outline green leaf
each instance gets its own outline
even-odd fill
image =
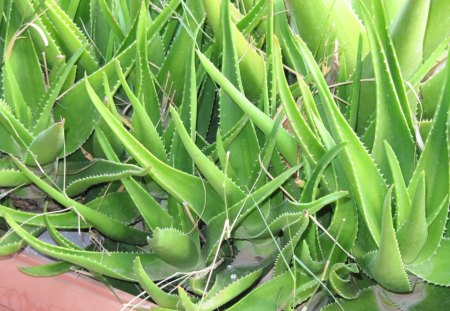
[[[39,227],[45,227],[44,216],[41,214],[39,214],[17,210],[1,205],[0,206],[0,212],[9,214],[8,215],[15,221],[21,224],[27,224],[28,226]],[[71,212],[64,212],[56,214],[47,215],[51,223],[56,227],[62,229],[74,229],[78,228],[82,229],[87,228],[86,222],[78,217],[76,213],[69,211]]]
[[[298,46],[304,58],[305,63],[310,71],[318,89],[320,97],[324,106],[324,112],[334,140],[337,143],[345,141],[347,144],[344,151],[336,160],[336,166],[339,170],[346,181],[344,189],[348,189],[356,201],[361,214],[373,240],[378,243],[380,239],[381,215],[382,203],[386,193],[387,189],[385,182],[376,167],[368,153],[336,106],[324,78],[311,53],[301,39],[297,38]]]
[[[46,243],[34,237],[18,225],[8,214],[3,214],[4,218],[20,237],[24,239],[29,245],[41,253],[45,255],[69,262],[100,274],[127,281],[135,281],[135,277],[132,265],[129,265],[139,256],[144,265],[150,270],[146,271],[155,279],[161,279],[170,276],[178,270],[158,259],[154,254],[148,253],[135,253],[109,252],[109,253],[70,249]]]
[[[412,124],[411,119],[411,113],[407,102],[403,104],[401,91],[405,92],[403,87],[400,91],[396,88],[395,73],[391,63],[389,63],[389,52],[386,47],[389,43],[387,37],[386,30],[380,28],[385,27],[379,15],[375,22],[382,24],[378,28],[368,15],[367,11],[363,6],[362,11],[371,47],[371,54],[376,84],[376,93],[377,101],[376,106],[375,137],[372,152],[374,159],[379,166],[381,171],[387,178],[388,182],[392,182],[392,178],[387,157],[384,148],[384,142],[387,141],[393,149],[398,159],[406,180],[410,179],[414,170],[415,158],[415,145],[411,133]]]
[[[420,180],[416,188],[410,211],[406,217],[405,221],[401,227],[397,230],[397,237],[402,258],[404,263],[408,264],[414,261],[414,260],[420,252],[427,241],[428,233],[428,228],[426,214],[425,198],[426,194],[425,190],[425,173],[422,172]]]
[[[197,51],[197,54],[203,66],[214,81],[220,85],[234,101],[250,118],[253,122],[265,135],[269,135],[274,125],[274,121],[256,107],[231,83],[201,52]],[[277,135],[277,147],[282,154],[291,165],[296,165],[297,161],[297,146],[295,139],[286,130],[281,128]]]
[[[147,175],[148,171],[144,170],[136,165],[113,162],[100,159],[95,159],[95,160],[83,162],[66,162],[65,167],[63,168],[59,168],[56,184],[61,187],[68,196],[74,196],[83,192],[92,186],[125,178],[132,176],[140,176]]]
[[[155,126],[146,111],[143,105],[133,93],[125,79],[119,64],[116,62],[116,71],[123,87],[127,95],[130,100],[134,110],[132,122],[134,136],[150,151],[162,161],[167,161],[167,155],[164,146]]]
[[[274,57],[276,75],[277,81],[277,85],[283,106],[296,137],[299,142],[302,152],[305,153],[307,158],[311,163],[314,166],[324,154],[325,152],[324,148],[312,131],[301,114],[289,89],[284,72],[281,56],[281,51],[277,40],[275,40],[275,59]]]
[[[254,163],[257,161],[257,151],[259,147],[255,131],[252,123],[248,122],[236,138],[227,149],[230,154],[229,161],[230,168],[237,174],[237,182],[242,186],[249,185],[249,179],[253,170]],[[238,89],[243,93],[243,89],[239,67],[240,60],[237,54],[236,45],[233,39],[233,26],[230,15],[230,5],[229,1],[222,1],[221,11],[223,47],[222,68],[223,75]],[[221,88],[219,104],[220,114],[220,123],[219,128],[221,133],[226,133],[231,130],[236,123],[242,118],[243,114],[242,110],[236,105],[231,97]],[[245,149],[248,152],[241,152]]]
[[[242,199],[244,195],[243,191],[220,170],[209,160],[193,142],[183,125],[179,116],[175,109],[172,106],[170,110],[174,123],[175,123],[177,132],[187,151],[190,155],[196,165],[217,193],[222,197],[224,201],[232,205]]]
[[[405,272],[396,238],[392,219],[391,202],[392,186],[386,196],[383,209],[383,217],[380,242],[378,250],[377,250],[362,257],[360,262],[370,275],[372,277],[382,286],[391,291],[402,293],[403,292],[409,292],[411,288],[406,272]]]
[[[280,310],[284,308],[290,299],[293,299],[294,281],[292,275],[287,272],[279,276],[271,279],[253,290],[228,309],[230,311],[244,310],[248,311],[271,310]]]
[[[175,295],[171,294],[165,292],[161,289],[153,282],[144,269],[144,268],[139,257],[137,257],[134,262],[133,266],[134,268],[134,272],[139,283],[143,288],[158,305],[158,306],[166,308],[176,309],[178,310],[181,302],[179,297]]]
[[[0,238],[0,256],[5,256],[13,254],[17,252],[21,249],[27,244],[25,240],[23,240],[21,236],[14,232],[8,231]],[[26,225],[22,226],[22,230],[29,232],[30,235],[37,235],[41,234],[44,230],[42,228],[38,228],[30,226]],[[0,210],[0,216],[3,217],[5,215],[3,210]]]
[[[64,119],[62,121],[54,124],[45,130],[35,137],[27,149],[27,153],[23,156],[24,163],[31,166],[35,166],[47,164],[52,162],[56,160],[62,154],[64,146]]]
[[[129,195],[139,211],[146,223],[152,231],[158,227],[162,228],[166,227],[170,227],[173,221],[172,216],[162,208],[160,204],[151,196],[145,188],[132,178],[128,176],[128,178],[121,179]],[[96,132],[98,135],[101,146],[106,155],[110,160],[118,162],[119,159],[113,150],[107,139],[101,130],[97,129]]]
[[[91,209],[80,203],[67,197],[65,195],[49,185],[33,173],[24,165],[19,161],[13,157],[14,164],[37,186],[59,203],[68,208],[72,208],[75,212],[79,214],[88,222],[95,226],[97,230],[109,237],[118,241],[125,241],[132,244],[140,245],[145,244],[147,234],[143,232],[128,226],[120,221],[114,219],[107,215]]]
[[[175,169],[167,165],[159,160],[136,140],[120,123],[103,104],[94,91],[88,82],[86,82],[86,87],[92,102],[108,125],[124,146],[140,165],[144,167],[151,167],[149,174],[159,185],[181,202],[186,202],[195,212],[199,216],[207,223],[217,214],[223,211],[223,203],[218,194],[207,184],[198,178]]]
[[[442,286],[450,286],[450,271],[449,266],[450,264],[448,259],[450,255],[450,239],[442,239],[440,245],[436,251],[428,260],[418,264],[407,265],[407,270],[413,273],[428,282],[434,284]]]
[[[249,43],[240,31],[232,23],[231,28],[232,39],[235,43],[237,54],[239,60],[240,73],[245,93],[253,100],[259,99],[264,81],[264,64],[263,59],[253,46]],[[206,12],[209,24],[210,24],[218,41],[222,44],[224,35],[220,15],[221,17],[221,1],[217,0],[202,0],[204,8]]]
[[[54,37],[61,45],[64,52],[71,55],[84,45],[89,45],[89,41],[65,12],[59,6],[54,0],[37,1],[33,0],[34,6],[36,13],[41,14],[40,17]],[[94,56],[92,51],[86,50],[80,58],[80,65],[90,74],[98,68],[98,64],[96,59]]]
[[[198,267],[201,265],[200,248],[187,234],[172,228],[164,229],[157,228],[153,233],[152,237],[148,239],[149,246],[154,250],[155,254],[164,261],[176,267],[193,269]]]
[[[334,290],[342,297],[346,299],[354,299],[358,297],[359,291],[357,285],[353,282],[352,277],[350,273],[358,272],[358,269],[356,265],[351,266],[343,263],[339,263],[334,265],[330,270],[329,281]]]
[[[233,299],[241,294],[246,290],[258,280],[262,274],[262,270],[259,269],[244,276],[238,279],[227,286],[208,299],[204,301],[200,301],[196,306],[195,310],[206,311],[210,311],[215,310]]]
[[[415,262],[419,263],[428,259],[435,251],[442,237],[447,220],[448,208],[448,202],[440,212],[440,208],[443,201],[447,201],[446,197],[450,191],[450,171],[449,162],[450,154],[449,150],[450,146],[449,135],[450,85],[450,65],[447,64],[445,72],[445,78],[441,95],[433,121],[432,127],[427,139],[422,153],[413,176],[408,187],[411,198],[419,182],[422,172],[425,172],[425,178],[426,196],[425,201],[427,217],[439,212],[437,219],[433,221],[428,230],[429,234],[428,240],[426,245]]]
[[[384,142],[385,150],[389,163],[393,180],[394,187],[396,198],[396,229],[400,228],[404,223],[411,212],[411,200],[407,190],[404,178],[401,169],[400,165],[396,156],[393,150],[387,141]]]
[[[418,1],[406,1],[396,18],[390,27],[390,31],[399,63],[403,75],[407,80],[422,63],[423,59],[423,50],[425,35],[427,24],[429,18],[430,0],[422,0]],[[410,39],[414,37],[414,41]]]
[[[21,172],[17,170],[13,169],[8,169],[0,168],[0,187],[4,188],[15,187],[29,184],[30,182],[26,176]]]
[[[73,271],[74,266],[70,263],[66,262],[56,262],[54,263],[44,264],[35,266],[27,267],[20,267],[19,270],[24,273],[30,276],[37,277],[50,277]]]

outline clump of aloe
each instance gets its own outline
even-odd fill
[[[450,10],[446,1],[321,1],[244,0],[99,1],[7,0],[1,3],[4,13],[0,18],[2,87],[0,103],[0,256],[17,252],[27,245],[56,261],[50,264],[21,269],[29,275],[46,277],[81,269],[107,285],[129,290],[132,283],[162,310],[356,310],[372,305],[375,311],[395,306],[400,310],[446,309],[448,301],[450,243],[447,235],[450,185],[449,152],[450,68],[447,64],[450,27],[444,13]],[[86,247],[67,239],[66,231],[78,231],[92,242]],[[40,233],[48,231],[56,245],[39,240]]]

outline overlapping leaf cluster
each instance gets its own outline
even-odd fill
[[[450,185],[449,153],[450,68],[447,64],[450,31],[449,4],[447,0],[391,1],[374,0],[294,1],[272,0],[176,0],[166,1],[94,0],[90,1],[0,0],[0,49],[3,61],[0,109],[0,231],[0,255],[15,253],[27,245],[56,260],[52,264],[22,269],[27,274],[43,277],[83,269],[106,284],[128,289],[135,283],[163,310],[272,310],[300,308],[333,310],[366,308],[370,303],[376,311],[388,308],[425,310],[448,307],[450,241],[447,233]],[[63,234],[70,229],[87,235],[91,242],[87,248],[77,245]],[[36,238],[47,230],[55,245]]]

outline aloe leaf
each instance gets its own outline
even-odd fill
[[[3,75],[3,79],[4,96],[6,101],[12,109],[18,119],[26,126],[31,126],[33,115],[35,112],[38,102],[38,98],[44,94],[45,90],[43,76],[34,46],[32,41],[29,37],[21,39],[16,38],[20,31],[20,23],[18,14],[11,13],[10,20],[8,24],[8,32],[15,32],[9,34],[6,43],[8,48],[5,52],[4,58]]]
[[[35,137],[27,149],[28,152],[23,156],[24,163],[31,166],[35,166],[47,164],[56,160],[61,154],[63,150],[64,146],[64,119],[62,121],[54,124],[45,130]]]
[[[409,180],[413,173],[415,160],[415,147],[410,130],[412,128],[411,115],[408,103],[405,104],[401,102],[400,91],[396,88],[394,70],[389,62],[389,51],[384,47],[390,43],[382,41],[387,39],[387,35],[383,37],[385,30],[377,31],[365,8],[362,8],[363,16],[365,21],[372,52],[371,55],[375,75],[377,95],[376,112],[375,136],[372,153],[375,160],[380,167],[382,173],[387,176],[388,182],[392,181],[392,177],[389,168],[388,160],[384,148],[384,140],[390,144],[399,160],[405,180]],[[382,24],[382,22],[377,20],[377,22]]]
[[[19,161],[13,157],[14,164],[35,184],[59,203],[68,208],[72,208],[75,212],[80,214],[88,222],[95,226],[99,231],[113,239],[120,241],[125,241],[132,244],[144,244],[147,236],[146,233],[133,228],[104,214],[91,209],[69,198],[49,185],[34,174]]]
[[[24,273],[30,276],[37,277],[50,277],[58,275],[72,271],[74,266],[70,263],[66,262],[57,262],[53,263],[44,264],[30,267],[20,267],[19,270]]]
[[[2,100],[0,100],[0,123],[5,131],[6,130],[9,134],[14,140],[15,144],[23,148],[29,145],[33,139],[32,135],[24,125],[15,117],[11,111],[9,106]],[[12,142],[9,143],[11,146]]]
[[[261,56],[254,47],[250,45],[241,32],[237,29],[235,25],[231,25],[232,37],[236,47],[237,55],[240,60],[239,64],[244,90],[253,101],[259,99],[263,84],[264,70],[263,60]],[[221,1],[217,0],[202,0],[207,16],[209,24],[210,24],[218,41],[222,42],[224,35],[220,17],[221,15]]]
[[[390,27],[390,31],[402,73],[405,78],[409,78],[414,71],[419,67],[423,60],[423,46],[428,19],[431,0],[422,0],[420,1],[406,1],[395,20]],[[411,40],[410,38],[415,38],[415,40]]]
[[[172,216],[162,208],[160,204],[150,195],[146,189],[135,180],[132,177],[121,179],[129,195],[139,211],[147,225],[149,226],[152,231],[158,227],[162,228],[166,227],[170,227],[173,221]],[[96,129],[99,139],[99,141],[106,155],[110,160],[118,162],[119,159],[112,148],[107,139],[101,130]]]
[[[450,67],[448,64],[445,72],[446,78],[433,122],[431,130],[425,143],[424,149],[421,155],[413,176],[408,186],[410,197],[413,197],[414,191],[419,183],[422,172],[425,172],[425,179],[426,195],[425,202],[427,215],[433,215],[440,210],[441,205],[448,193],[450,193],[449,142],[449,129],[450,85]],[[437,247],[445,229],[445,223],[447,222],[448,204],[447,204],[430,226],[428,229],[428,240],[420,255],[416,259],[416,263],[426,260],[433,254]]]
[[[186,70],[185,61],[191,52],[190,52],[195,46],[197,35],[203,23],[204,17],[204,10],[200,0],[189,0],[184,3],[182,11],[183,15],[181,18],[179,26],[167,52],[164,62],[159,71],[157,77],[160,85],[163,85],[167,84],[168,88],[165,92],[167,96],[174,97],[174,101],[178,105],[182,98],[184,83],[184,79],[186,75]],[[168,94],[169,89],[176,94]],[[180,60],[184,60],[181,66],[180,64]]]
[[[20,236],[14,232],[7,231],[0,239],[0,255],[5,256],[13,254],[17,252],[21,249],[27,244],[25,240]],[[41,234],[44,230],[40,228],[24,225],[22,230],[29,232],[30,235],[37,235]],[[4,211],[0,211],[0,216],[4,217]]]
[[[290,269],[290,263],[294,255],[295,249],[301,238],[308,226],[309,214],[303,212],[301,217],[300,222],[296,223],[292,228],[293,229],[295,228],[294,234],[285,245],[284,245],[275,262],[274,269],[274,277],[280,275]],[[290,227],[286,232],[291,232]]]
[[[349,300],[340,300],[320,310],[327,311],[350,310],[361,311],[368,310],[370,305],[370,310],[379,311],[396,311],[400,310],[421,311],[428,311],[444,309],[448,307],[448,288],[438,286],[434,286],[425,282],[417,282],[413,292],[406,294],[396,294],[385,290],[379,286],[373,286],[362,290],[357,299]]]
[[[339,41],[340,52],[347,69],[350,74],[354,71],[358,45],[358,39],[361,34],[363,41],[363,56],[367,55],[368,49],[366,34],[363,25],[353,10],[352,6],[344,0],[331,1],[325,0],[316,1],[309,0],[305,1],[288,1],[292,9],[292,15],[296,22],[299,32],[301,36],[318,58],[326,57],[330,51],[333,44],[336,39]]]
[[[259,279],[262,274],[262,270],[257,270],[238,279],[216,293],[215,295],[204,301],[200,301],[196,306],[196,310],[206,311],[210,311],[215,310],[223,305],[224,305],[242,293],[246,290]]]
[[[283,309],[289,300],[293,298],[294,283],[292,275],[287,272],[279,276],[271,279],[253,290],[228,309],[229,311],[244,310],[252,311],[263,310],[276,310]]]
[[[163,188],[181,202],[186,202],[205,222],[209,222],[213,216],[222,211],[222,204],[218,203],[222,201],[216,192],[207,184],[195,176],[189,175],[173,168],[160,161],[151,153],[140,144],[119,122],[104,105],[87,81],[86,87],[92,102],[108,125],[129,152],[142,167],[151,167],[149,175]]]
[[[110,27],[111,31],[117,36],[119,40],[123,40],[125,37],[125,35],[122,29],[113,15],[107,4],[105,0],[98,0],[98,5],[100,9],[103,14],[102,15],[105,19]]]
[[[445,0],[435,0],[430,2],[430,6],[428,16],[427,27],[424,40],[423,51],[424,58],[427,58],[443,40],[445,38],[449,38],[450,36],[449,23],[448,19],[445,19],[446,14],[450,9],[450,3]]]
[[[284,1],[274,0],[273,19],[274,17],[274,32],[279,40],[285,60],[286,64],[293,68],[295,72],[300,74],[305,75],[307,72],[298,48],[295,43],[294,36],[289,26],[289,22],[287,16],[284,14],[276,14],[279,12],[285,12],[287,9]]]
[[[261,21],[266,11],[268,2],[264,0],[258,0],[253,6],[249,12],[236,23],[236,27],[243,33],[241,34],[247,35],[251,33],[258,25]]]
[[[152,237],[147,240],[150,246],[154,251],[157,256],[167,263],[180,268],[197,268],[201,263],[199,244],[198,246],[187,234],[172,228],[164,229],[157,228],[153,233]]]
[[[66,139],[66,154],[72,153],[84,143],[92,132],[97,121],[98,117],[94,106],[90,104],[89,96],[86,90],[84,79],[82,79],[63,95],[60,100],[59,105],[55,106],[54,113],[56,119],[65,119]],[[118,60],[122,67],[126,69],[130,68],[134,63],[134,59],[136,48],[135,37],[114,59],[103,66],[90,75],[87,79],[94,89],[98,92],[102,92],[103,75],[106,74],[110,83],[114,86],[113,90],[117,88],[118,79],[115,69],[115,64]],[[167,21],[180,2],[180,0],[171,0],[149,27],[147,31],[147,39],[151,40]],[[83,118],[79,118],[80,115],[86,116]]]
[[[356,266],[350,267],[343,263],[339,263],[334,265],[331,269],[329,279],[330,284],[337,293],[342,297],[346,299],[354,299],[358,297],[359,292],[358,288],[351,278],[350,272],[357,272],[358,270]]]
[[[183,94],[180,111],[180,117],[184,126],[191,137],[192,141],[196,142],[197,114],[198,107],[197,94],[196,72],[195,63],[195,58],[194,47],[192,47],[188,55],[186,65],[186,74]],[[170,154],[170,159],[173,167],[181,170],[187,173],[194,174],[194,164],[182,142],[178,134],[174,134]]]
[[[178,114],[173,107],[170,109],[172,116],[175,123],[177,132],[187,151],[190,155],[196,165],[218,194],[225,200],[231,204],[233,204],[243,198],[244,194],[242,190],[237,186],[204,155],[195,145],[184,127]]]
[[[65,186],[64,190],[67,195],[72,196],[78,195],[90,187],[101,183],[110,182],[132,176],[140,176],[147,175],[148,171],[134,165],[107,161],[102,159],[98,159],[87,162],[66,163],[65,167],[62,172],[59,172],[60,175],[67,174],[63,176],[58,176],[55,182],[62,188],[65,181]]]
[[[248,116],[244,115],[239,121],[235,123],[231,130],[226,133],[220,133],[221,135],[223,147],[224,150],[233,142],[243,129],[246,125],[249,120]],[[217,143],[212,143],[203,148],[202,151],[203,153],[214,160],[218,157],[217,152]]]
[[[255,131],[251,122],[248,122],[237,137],[229,146],[228,151],[230,153],[229,160],[230,167],[236,172],[237,180],[240,185],[248,185],[252,170],[257,158],[257,151],[259,147]],[[243,93],[243,89],[239,67],[239,61],[235,43],[233,39],[232,23],[230,15],[230,5],[229,1],[222,1],[221,10],[223,47],[222,68],[222,72],[227,79]],[[220,115],[220,123],[219,128],[222,133],[227,133],[240,120],[243,115],[242,111],[224,90],[221,90],[219,103]],[[249,152],[241,153],[242,149],[247,149]]]
[[[17,144],[15,140],[5,128],[4,126],[0,124],[0,137],[2,137],[2,143],[0,146],[0,151],[4,153],[10,154],[16,156],[20,156],[21,152],[19,145]]]
[[[222,74],[201,52],[197,51],[197,54],[203,66],[214,81],[216,81],[234,101],[250,118],[257,127],[267,135],[270,135],[274,122],[270,117],[266,115],[256,107]],[[296,165],[297,161],[297,151],[295,139],[284,129],[281,128],[277,136],[277,146],[279,150],[291,165]]]
[[[136,59],[136,96],[144,106],[147,113],[150,118],[151,122],[148,126],[156,125],[160,117],[159,113],[160,109],[159,103],[154,84],[154,80],[149,63],[155,60],[149,58],[149,53],[156,54],[152,45],[148,46],[147,37],[147,11],[146,2],[141,2],[141,6],[138,19],[136,35],[137,56]],[[137,116],[132,117],[142,121],[140,114],[144,113],[136,111]],[[139,129],[135,128],[136,134],[138,134],[145,131]],[[152,40],[156,39],[160,36],[156,35]],[[122,85],[127,84],[122,81]]]
[[[435,253],[428,260],[416,265],[417,264],[408,265],[407,270],[413,273],[428,282],[434,284],[444,286],[450,286],[450,274],[449,263],[448,259],[450,254],[450,240],[443,238],[441,242]]]
[[[428,233],[428,228],[426,215],[425,196],[425,174],[422,172],[420,180],[416,188],[410,211],[404,223],[397,232],[397,237],[401,254],[402,254],[403,262],[407,264],[411,263],[418,255],[427,241]]]
[[[240,232],[234,236],[241,238],[262,238],[270,236],[270,234],[275,234],[292,224],[296,223],[302,219],[300,215],[307,211],[310,215],[318,212],[325,206],[347,196],[347,192],[343,191],[335,192],[308,203],[301,203],[286,201],[282,206],[275,210],[266,217],[260,220],[267,224],[267,226],[263,226],[262,229],[258,228],[254,231],[247,228],[246,233]],[[247,226],[245,220],[243,220],[242,225],[243,227]],[[245,214],[241,217],[244,219]],[[240,221],[237,222],[239,225]]]
[[[379,249],[362,257],[361,263],[373,278],[381,285],[389,290],[396,292],[409,292],[411,288],[407,275],[405,271],[396,238],[392,219],[391,202],[392,186],[388,191],[384,204],[383,211],[383,217]]]
[[[46,39],[46,41],[43,40],[41,33],[37,31],[33,31],[30,33],[33,39],[33,42],[39,51],[45,51],[46,59],[49,65],[49,66],[53,67],[58,61],[58,56],[63,54],[59,46],[44,24],[40,17],[34,18],[36,14],[34,9],[30,0],[18,0],[14,2],[15,6],[20,15],[22,20],[27,20],[33,17],[33,22],[37,25],[44,35]]]
[[[134,262],[133,266],[134,268],[134,272],[139,283],[143,288],[157,304],[161,307],[179,310],[181,304],[180,299],[178,296],[171,294],[165,292],[161,289],[153,282],[144,269],[142,265],[141,261],[139,257],[137,257]]]
[[[384,51],[387,62],[387,67],[392,77],[392,81],[398,97],[403,114],[409,129],[413,129],[413,106],[408,100],[405,88],[406,88],[404,81],[402,77],[397,57],[390,37],[387,30],[386,18],[383,7],[383,2],[379,0],[375,0],[373,3],[374,25],[376,30],[376,35],[379,35],[381,45]],[[362,14],[365,14],[366,10],[362,10]],[[364,18],[365,22],[367,19],[365,16]]]
[[[119,64],[116,62],[116,70],[117,74],[126,93],[132,104],[134,110],[132,122],[133,129],[133,133],[140,142],[150,151],[157,156],[160,160],[165,162],[167,159],[166,150],[165,152],[164,146],[158,133],[155,126],[146,112],[144,107],[137,97],[133,93],[125,79]]]
[[[17,210],[1,205],[0,206],[0,212],[4,213],[8,213],[13,220],[21,224],[25,224],[29,226],[38,227],[45,227],[44,216],[41,214],[39,214]],[[76,214],[72,212],[64,212],[59,214],[52,214],[47,216],[55,227],[62,229],[73,229],[78,228],[83,229],[88,227],[85,221],[78,218]]]
[[[84,35],[67,15],[54,0],[46,0],[41,3],[37,1],[32,0],[35,9],[37,13],[42,13],[41,17],[47,25],[50,31],[60,44],[62,49],[69,54],[73,54],[77,50],[84,45],[90,45],[87,39]],[[93,51],[86,50],[80,58],[80,64],[86,71],[90,73],[94,71],[98,68],[98,63],[92,52]]]
[[[0,187],[4,187],[6,188],[11,187],[15,187],[29,184],[30,182],[26,176],[24,176],[22,172],[12,169],[6,169],[2,168],[1,170],[0,168]]]
[[[44,242],[32,236],[19,226],[8,214],[4,214],[4,218],[8,222],[18,235],[22,237],[28,244],[41,253],[58,259],[63,260],[88,269],[91,271],[115,278],[128,281],[135,281],[135,277],[131,263],[139,256],[146,267],[151,267],[152,271],[146,271],[155,279],[160,279],[169,276],[175,272],[175,268],[168,265],[159,260],[154,254],[146,253],[125,253],[113,252],[105,253],[71,249],[53,245]]]
[[[277,82],[277,86],[279,90],[280,97],[287,116],[298,141],[299,141],[302,152],[306,155],[311,164],[315,165],[319,159],[323,156],[325,152],[324,148],[305,121],[299,110],[291,93],[284,74],[283,65],[281,58],[281,51],[277,40],[275,40],[275,49],[274,53],[275,57],[274,59]]]
[[[393,180],[394,187],[396,198],[396,227],[399,228],[403,225],[411,211],[411,200],[407,190],[404,178],[401,169],[400,165],[396,156],[393,150],[387,141],[385,141],[385,149],[389,163]]]
[[[347,181],[346,187],[351,193],[355,199],[364,221],[375,243],[379,242],[381,234],[380,230],[381,224],[381,213],[382,203],[387,190],[385,183],[368,153],[336,106],[326,84],[325,80],[320,71],[311,53],[301,39],[297,38],[298,46],[304,58],[305,63],[310,71],[317,87],[324,106],[324,111],[336,144],[345,140],[347,144],[344,151],[336,161],[336,167],[339,167],[343,175]]]
[[[346,143],[345,142],[341,142],[325,153],[325,154],[317,163],[311,175],[306,183],[305,187],[301,194],[300,201],[305,203],[315,199],[317,197],[317,193],[318,189],[317,188],[319,184],[321,176],[327,167],[345,147]]]
[[[124,223],[132,223],[138,215],[133,205],[133,202],[130,202],[128,194],[123,192],[117,192],[96,198],[96,199],[86,203],[86,207],[107,214],[117,220]],[[45,216],[54,227],[60,229],[85,229],[89,227],[85,220],[75,213],[71,211],[67,212],[64,212],[48,214]],[[16,222],[30,226],[41,227],[45,226],[44,218],[44,214],[40,214],[18,210],[6,206],[0,205],[0,212],[8,213]]]
[[[65,85],[70,74],[74,72],[75,67],[74,67],[79,58],[85,50],[86,46],[84,45],[77,50],[71,57],[65,65],[61,73],[55,78],[55,82],[51,84],[49,88],[45,94],[40,100],[39,109],[40,107],[39,115],[37,119],[33,130],[33,134],[37,135],[43,131],[50,126],[51,116],[51,111],[56,101],[58,96]]]
[[[211,256],[214,252],[217,246],[221,243],[220,238],[226,221],[235,221],[236,217],[239,217],[235,224],[235,228],[239,228],[239,222],[241,221],[255,209],[255,207],[266,199],[284,183],[292,174],[298,170],[298,167],[294,167],[281,174],[258,189],[254,192],[249,194],[249,198],[245,198],[228,209],[228,214],[223,212],[215,216],[211,221],[207,228],[207,234],[208,238],[205,250],[206,258],[209,260]]]
[[[195,305],[192,301],[191,298],[183,288],[184,287],[179,286],[178,289],[178,294],[180,298],[181,304],[183,308],[183,310],[188,311],[192,311],[196,310],[196,306]]]
[[[363,68],[362,51],[362,37],[360,37],[358,44],[357,61],[353,78],[352,90],[351,97],[350,106],[347,112],[348,116],[349,124],[354,131],[356,131],[358,127],[358,115],[359,105],[361,98],[361,81]]]

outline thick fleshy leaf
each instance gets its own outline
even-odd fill
[[[195,242],[190,238],[188,234],[184,233],[172,228],[164,229],[157,228],[153,233],[152,237],[147,240],[150,246],[154,251],[156,255],[164,261],[176,267],[185,268],[191,268],[193,269],[201,265],[200,250],[200,246],[195,244]]]
[[[392,188],[390,188],[386,196],[383,209],[383,216],[379,249],[362,257],[360,262],[369,274],[372,277],[381,285],[391,291],[402,293],[403,292],[409,292],[411,288],[407,275],[405,271],[397,242],[392,218],[391,201]]]
[[[127,281],[134,281],[135,277],[132,265],[129,263],[134,261],[138,256],[145,265],[149,270],[146,271],[155,279],[159,279],[167,277],[173,274],[177,269],[159,260],[154,254],[148,253],[131,253],[113,252],[105,253],[71,249],[46,243],[34,237],[19,226],[8,214],[4,214],[4,217],[18,235],[22,238],[32,247],[41,253],[51,257],[66,261],[104,275]]]
[[[336,159],[336,165],[342,173],[346,180],[345,189],[350,190],[357,203],[365,224],[368,228],[370,234],[375,243],[379,242],[381,235],[381,211],[384,199],[387,189],[385,182],[367,151],[335,105],[333,98],[327,86],[326,82],[311,53],[301,39],[297,38],[298,46],[304,58],[305,63],[310,71],[318,89],[324,108],[327,122],[334,140],[337,143],[345,141],[347,144],[344,151],[339,158]]]
[[[104,105],[87,81],[86,87],[92,102],[99,112],[110,128],[123,144],[128,151],[142,167],[151,167],[149,174],[159,185],[181,202],[187,203],[205,222],[209,222],[212,217],[223,210],[223,204],[218,194],[212,189],[210,185],[205,183],[197,177],[185,173],[175,169],[162,162],[138,142],[119,122]]]
[[[428,228],[426,215],[425,196],[426,198],[425,179],[425,175],[423,171],[419,182],[416,187],[411,207],[411,210],[407,216],[403,225],[397,230],[397,237],[402,258],[404,263],[407,264],[411,263],[418,255],[427,241],[428,233]]]
[[[144,232],[131,227],[113,218],[106,214],[93,210],[78,202],[69,198],[42,180],[19,161],[17,159],[13,159],[17,167],[34,183],[55,200],[59,203],[68,208],[72,208],[74,212],[79,214],[88,222],[95,226],[99,231],[113,239],[139,245],[145,244],[147,234]]]
[[[236,172],[237,182],[242,186],[249,186],[249,179],[253,170],[254,165],[257,161],[257,152],[259,147],[255,131],[252,122],[248,122],[236,138],[227,149],[229,156],[228,164],[233,171]],[[239,69],[240,59],[238,58],[236,45],[233,39],[233,26],[230,14],[230,5],[229,1],[222,1],[221,10],[223,46],[222,69],[222,73],[236,88],[243,92],[243,88]],[[219,128],[221,133],[226,133],[231,130],[236,123],[241,119],[244,113],[228,94],[221,88],[219,105],[220,113],[220,123]],[[245,153],[240,151],[247,149]]]
[[[450,98],[450,66],[448,63],[445,70],[445,78],[441,95],[433,122],[431,130],[425,143],[424,149],[421,155],[413,176],[408,186],[410,197],[413,197],[414,191],[419,183],[422,172],[425,172],[425,178],[426,196],[425,201],[427,217],[439,213],[428,229],[428,240],[420,255],[416,259],[415,263],[419,263],[428,259],[435,251],[442,237],[447,220],[448,208],[448,202],[441,211],[442,202],[446,201],[450,192],[450,172],[449,161],[450,157],[449,124]]]
[[[389,62],[389,53],[386,49],[390,42],[386,42],[387,38],[386,30],[381,28],[385,26],[379,15],[376,21],[382,25],[376,31],[376,26],[369,16],[365,8],[362,8],[362,11],[371,47],[371,54],[375,77],[377,102],[376,105],[375,137],[372,152],[374,159],[380,167],[381,171],[387,178],[390,183],[392,180],[392,176],[390,172],[388,160],[384,148],[384,142],[386,141],[390,144],[398,159],[406,180],[410,179],[414,170],[415,156],[415,145],[410,131],[411,121],[410,110],[408,104],[401,101],[403,98],[400,93],[405,89],[397,90],[394,82],[395,76],[393,70],[395,70]]]
[[[417,265],[408,265],[407,270],[413,273],[428,282],[434,284],[444,286],[450,286],[450,268],[449,270],[450,263],[448,259],[450,255],[450,239],[442,239],[441,243],[436,252],[436,253],[431,256],[430,259],[424,262]]]
[[[178,310],[181,304],[180,299],[178,296],[171,294],[165,292],[156,285],[148,275],[142,265],[141,261],[139,257],[137,257],[134,262],[133,266],[134,268],[134,272],[139,283],[143,288],[158,305],[158,306],[167,308],[176,309]]]

